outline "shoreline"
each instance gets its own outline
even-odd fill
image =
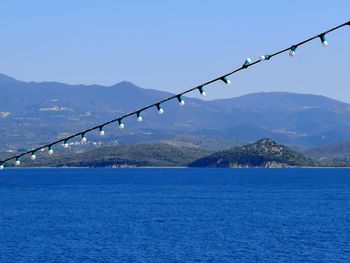
[[[268,167],[192,167],[180,166],[176,167],[172,166],[151,166],[139,167],[135,167],[129,166],[131,167],[5,167],[3,171],[8,170],[21,170],[28,169],[26,170],[43,169],[273,169],[326,169],[349,169],[350,167],[272,167],[274,168]]]

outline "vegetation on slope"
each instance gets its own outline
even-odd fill
[[[163,143],[157,143],[153,144],[137,144],[133,145],[129,144],[123,144],[116,146],[104,147],[80,153],[78,153],[71,151],[65,151],[55,152],[53,156],[48,156],[47,152],[37,153],[37,158],[35,161],[31,161],[29,156],[21,160],[22,164],[21,167],[159,167],[178,167],[185,166],[197,159],[209,154],[208,152],[192,148],[178,147]]]
[[[301,154],[275,142],[269,139],[262,139],[254,143],[240,147],[234,147],[228,150],[217,152],[205,157],[201,158],[189,165],[192,167],[292,167],[315,166],[314,162],[310,159],[305,157]]]

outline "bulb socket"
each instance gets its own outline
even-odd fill
[[[226,77],[224,77],[220,79],[226,84],[229,85],[231,84],[231,80]]]

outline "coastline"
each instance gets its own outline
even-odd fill
[[[231,170],[238,169],[266,169],[268,170],[273,169],[271,170],[278,169],[349,169],[350,167],[325,167],[321,166],[309,167],[195,167],[177,166],[179,167],[171,166],[153,166],[137,167],[133,166],[127,167],[75,167],[71,166],[73,167],[7,167],[3,170],[26,170],[47,169],[233,169]]]

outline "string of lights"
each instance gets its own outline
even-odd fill
[[[39,151],[48,150],[48,154],[50,155],[54,154],[53,147],[62,143],[62,148],[68,148],[69,146],[68,141],[77,137],[81,137],[81,142],[86,144],[87,140],[86,134],[93,131],[97,130],[101,136],[105,135],[104,128],[108,125],[117,122],[121,130],[125,127],[123,122],[127,117],[135,116],[138,122],[143,122],[142,112],[155,107],[158,111],[159,114],[163,114],[164,110],[162,106],[167,102],[174,99],[178,100],[180,106],[184,106],[185,102],[182,96],[196,90],[203,96],[207,96],[204,88],[215,82],[221,81],[228,85],[232,83],[228,77],[237,73],[242,70],[246,69],[263,61],[267,61],[274,57],[283,53],[288,52],[291,57],[294,57],[298,48],[315,39],[319,39],[324,47],[328,47],[328,42],[326,38],[326,35],[343,27],[350,26],[350,21],[348,21],[335,27],[314,36],[281,50],[271,54],[263,54],[258,57],[258,59],[253,62],[251,58],[247,58],[242,66],[234,70],[204,83],[200,85],[184,91],[134,111],[128,113],[124,115],[80,132],[73,134],[69,136],[52,142],[34,149],[19,154],[0,161],[0,170],[3,170],[6,164],[10,161],[15,160],[15,165],[18,166],[22,163],[20,159],[24,156],[30,155],[31,160],[36,160],[36,153]]]

